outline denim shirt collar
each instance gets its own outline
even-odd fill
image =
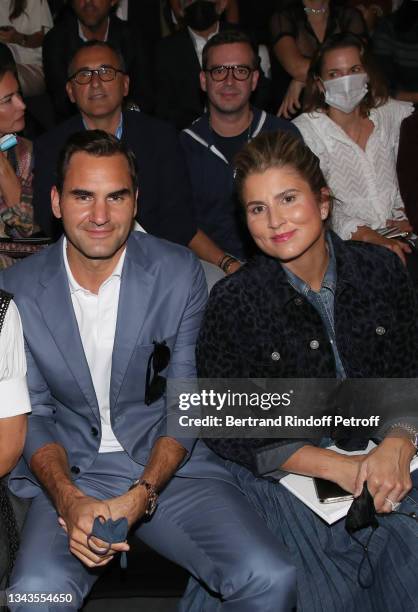
[[[326,235],[326,240],[329,256],[328,266],[321,285],[321,289],[324,288],[328,289],[335,295],[337,283],[337,268],[334,247],[328,231]],[[290,284],[297,292],[305,296],[312,290],[309,284],[302,280],[286,267],[282,266]]]

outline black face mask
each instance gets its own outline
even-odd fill
[[[211,27],[218,19],[219,17],[216,11],[216,7],[215,3],[208,0],[199,0],[188,6],[184,11],[184,20],[187,26],[188,26],[193,30],[200,31],[204,31]]]

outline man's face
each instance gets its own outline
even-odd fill
[[[67,82],[66,89],[70,100],[75,103],[81,112],[89,117],[96,118],[103,118],[111,115],[121,107],[123,99],[128,93],[129,87],[129,76],[117,71],[114,81],[102,81],[97,74],[93,74],[91,81],[87,84],[79,84],[73,79]],[[111,67],[117,69],[121,69],[118,57],[113,50],[98,46],[81,49],[72,60],[71,71],[73,75],[81,70],[97,69],[101,67]]]
[[[136,194],[134,190],[127,160],[124,155],[118,153],[108,157],[98,157],[82,152],[76,152],[71,158],[67,169],[61,195],[54,186],[51,192],[53,216],[62,219],[64,230],[73,259],[81,266],[88,264],[88,260],[118,260],[121,252],[128,238],[136,212]]]
[[[207,93],[210,105],[220,112],[225,113],[234,113],[239,111],[245,107],[249,102],[250,97],[257,85],[259,74],[257,70],[251,73],[247,80],[240,81],[235,79],[233,75],[233,71],[229,70],[226,79],[218,82],[213,79],[209,72],[201,72],[200,77],[201,87]],[[254,59],[252,49],[247,43],[231,43],[212,48],[209,52],[207,64],[207,69],[209,70],[218,66],[245,66],[253,69]]]
[[[72,0],[73,9],[79,20],[84,26],[93,30],[103,23],[103,22],[108,16],[113,5],[116,5],[117,0]]]

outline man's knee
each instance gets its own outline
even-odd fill
[[[42,598],[44,605],[39,607],[40,610],[45,609],[69,609],[77,610],[82,607],[83,601],[87,593],[83,593],[82,585],[76,583],[60,564],[56,563],[54,567],[44,568],[41,566],[35,566],[31,568],[26,568],[24,573],[18,571],[18,567],[12,574],[8,591],[16,602],[16,605],[11,605],[10,610],[16,610],[20,609],[18,603],[22,595],[36,598],[31,600],[38,602],[38,595]],[[38,603],[42,603],[40,599]]]
[[[287,553],[278,546],[276,550],[253,550],[239,561],[229,574],[223,586],[223,598],[227,598],[267,596],[278,604],[296,601],[296,569],[292,564]]]

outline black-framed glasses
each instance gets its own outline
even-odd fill
[[[162,397],[166,389],[167,382],[165,377],[160,375],[160,372],[164,370],[169,364],[171,354],[169,348],[164,341],[161,343],[154,341],[154,349],[149,358],[147,366],[145,389],[145,404],[149,405]],[[152,372],[152,379],[151,376],[151,370]]]
[[[92,79],[94,74],[95,74],[99,77],[101,81],[106,82],[113,81],[116,77],[117,73],[124,73],[124,71],[120,69],[117,69],[111,66],[101,66],[100,68],[94,69],[81,69],[76,72],[70,76],[68,80],[75,80],[79,84],[84,85],[90,83]]]
[[[235,80],[242,81],[248,80],[251,74],[254,70],[250,66],[244,65],[219,65],[213,67],[206,70],[214,81],[219,82],[226,80],[231,70],[233,76]]]

